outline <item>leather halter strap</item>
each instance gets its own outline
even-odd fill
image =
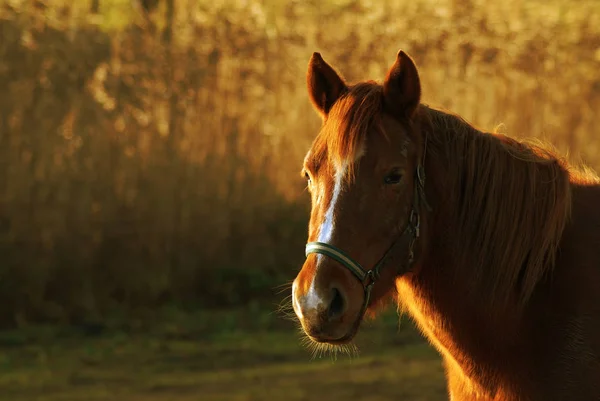
[[[423,204],[428,211],[432,210],[426,200],[424,191],[425,183],[425,174],[423,166],[419,164],[416,170],[416,175],[413,204],[404,229],[396,238],[388,248],[373,268],[367,270],[356,261],[348,254],[341,249],[324,242],[308,242],[305,249],[305,255],[308,256],[313,253],[325,255],[337,261],[355,275],[362,284],[364,289],[365,295],[360,315],[361,319],[369,304],[372,287],[379,278],[381,269],[392,253],[392,250],[403,241],[399,241],[405,237],[409,237],[407,264],[406,269],[409,269],[414,261],[414,246],[417,240],[420,236],[420,205]]]

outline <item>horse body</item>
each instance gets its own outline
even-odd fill
[[[382,85],[370,82],[349,86],[317,53],[311,60],[307,82],[311,99],[323,118],[323,126],[305,160],[304,173],[308,179],[312,205],[306,261],[293,286],[293,306],[307,335],[315,342],[337,345],[353,340],[365,313],[372,314],[387,300],[395,298],[445,360],[450,400],[464,401],[600,400],[600,181],[595,175],[574,169],[546,147],[525,143],[500,135],[482,132],[457,116],[420,104],[420,84],[415,64],[401,51]]]

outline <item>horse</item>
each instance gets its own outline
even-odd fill
[[[292,284],[292,306],[306,336],[316,343],[335,348],[351,343],[363,320],[395,301],[442,356],[449,400],[474,401],[600,400],[600,179],[591,169],[570,163],[549,145],[479,129],[456,114],[422,104],[419,72],[413,59],[401,49],[382,83],[366,81],[350,84],[316,52],[310,59],[306,80],[310,100],[323,123],[304,159],[302,172],[312,199],[305,262]]]

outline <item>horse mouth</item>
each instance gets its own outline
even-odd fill
[[[339,337],[333,337],[323,335],[323,333],[315,333],[305,332],[310,340],[316,343],[327,344],[335,346],[339,346],[351,343],[355,337],[362,321],[362,317],[360,315],[355,322],[345,334]]]
[[[321,338],[310,335],[307,336],[315,343],[327,344],[335,346],[344,345],[350,343],[353,339],[355,335],[355,333],[349,333],[339,338],[334,339],[326,338]]]
[[[342,345],[350,343],[354,338],[356,334],[355,332],[351,332],[338,339],[331,339],[323,341],[317,341],[326,343],[330,345]]]

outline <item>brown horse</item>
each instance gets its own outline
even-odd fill
[[[292,287],[293,307],[306,334],[315,342],[337,345],[351,342],[366,312],[371,315],[391,298],[407,311],[444,358],[450,400],[600,400],[600,182],[593,173],[572,167],[546,147],[478,130],[457,116],[420,104],[420,83],[417,69],[410,57],[400,50],[382,85],[371,81],[350,85],[316,53],[310,59],[307,80],[310,98],[323,119],[322,128],[306,156],[303,169],[312,198],[306,260]]]

